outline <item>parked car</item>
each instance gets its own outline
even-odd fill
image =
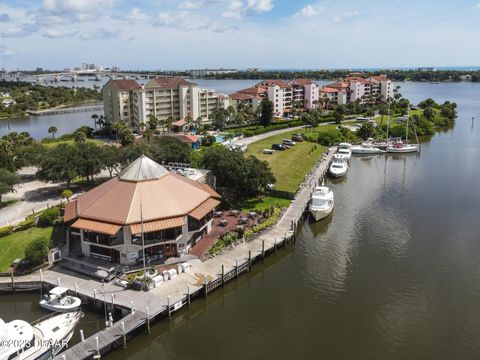
[[[278,150],[282,151],[286,150],[286,147],[282,144],[272,144],[272,147],[270,147],[274,150]]]
[[[293,141],[289,139],[285,139],[282,142],[284,145],[293,146],[297,144]]]
[[[292,137],[292,141],[299,142],[303,142],[304,140],[301,134],[294,134]]]

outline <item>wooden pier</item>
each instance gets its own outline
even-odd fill
[[[104,109],[103,105],[100,105],[96,106],[86,106],[80,107],[60,108],[56,109],[38,110],[27,110],[26,113],[33,116],[36,116],[55,115],[73,113],[84,112],[103,111]]]
[[[295,242],[295,233],[302,221],[315,187],[321,182],[335,151],[332,147],[319,161],[287,210],[277,224],[252,240],[242,243],[231,250],[197,265],[186,273],[182,273],[158,287],[145,292],[124,289],[111,283],[103,283],[59,267],[45,273],[40,281],[51,286],[61,286],[69,288],[72,294],[76,294],[84,301],[92,302],[98,308],[106,307],[108,312],[121,311],[125,316],[110,327],[102,330],[68,349],[56,357],[56,359],[89,359],[96,358],[120,346],[137,332],[150,326],[150,322],[171,316],[174,312],[189,304],[194,297],[205,296],[227,282],[238,277],[241,273],[249,271],[252,265],[269,254],[276,253],[279,246],[284,246],[289,242]]]

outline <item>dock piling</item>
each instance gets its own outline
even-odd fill
[[[236,258],[235,261],[236,261],[235,270],[235,277],[238,278],[238,258]]]
[[[264,260],[265,256],[265,242],[266,241],[262,240],[262,261]]]
[[[77,283],[74,284],[75,294],[78,295],[78,287]]]
[[[189,285],[187,285],[187,296],[188,308],[190,308],[191,298]]]
[[[11,285],[14,292],[16,292],[14,277],[13,271],[12,269],[10,273],[11,279]]]
[[[276,236],[274,239],[274,250],[276,256],[277,254],[277,245]]]
[[[127,348],[126,341],[126,337],[125,324],[123,321],[121,322],[123,337],[123,348],[125,349]]]
[[[93,305],[95,309],[96,307],[96,297],[97,293],[96,289],[93,289]]]
[[[224,274],[225,276],[224,269],[224,265],[222,265],[221,268],[221,275],[222,285],[223,287],[225,283]]]
[[[248,265],[248,270],[250,273],[251,268],[252,260],[251,250],[249,250]]]
[[[79,330],[81,342],[84,342],[85,340],[83,329],[81,329]]]
[[[147,329],[149,334],[151,333],[150,326],[150,318],[149,309],[147,305],[146,310],[146,315]]]
[[[57,286],[61,287],[60,286],[61,282],[60,283],[60,279],[58,276],[57,281]]]
[[[135,310],[134,303],[135,302],[131,301],[131,314],[135,314]]]
[[[167,296],[167,308],[169,321],[171,318],[171,313],[170,298],[171,297]]]
[[[204,275],[204,283],[205,293],[205,297],[207,297],[208,293],[208,280],[207,275]]]
[[[99,338],[98,336],[95,337],[96,347],[96,356],[95,354],[94,359],[100,359],[101,357],[100,353]]]

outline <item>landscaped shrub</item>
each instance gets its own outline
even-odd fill
[[[41,226],[50,226],[54,225],[60,216],[60,212],[58,208],[56,207],[52,207],[52,208],[45,210],[39,217],[38,225]]]
[[[14,227],[12,226],[5,226],[0,228],[0,237],[3,237],[9,235],[13,232]]]
[[[25,250],[25,258],[28,262],[31,267],[36,266],[41,264],[45,261],[49,248],[49,240],[42,238],[37,238],[30,242],[27,246]]]
[[[29,216],[27,219],[21,222],[15,226],[15,231],[22,231],[27,229],[35,225],[34,222],[34,218],[33,216]]]

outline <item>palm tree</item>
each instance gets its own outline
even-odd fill
[[[143,138],[146,138],[147,139],[147,143],[150,143],[151,137],[152,136],[154,132],[151,129],[147,128],[147,129],[143,131]]]
[[[169,115],[165,120],[163,123],[163,132],[165,133],[167,129],[167,131],[171,131],[171,128],[174,121],[174,119],[172,115]]]
[[[98,120],[97,122],[99,126],[103,128],[105,124],[105,119],[104,115],[101,115]]]
[[[55,133],[59,130],[54,126],[52,126],[48,128],[48,133],[52,134],[52,138],[55,139]]]
[[[64,189],[61,194],[62,199],[66,199],[68,202],[71,197],[72,197],[73,193],[70,189]]]
[[[120,130],[122,130],[125,126],[124,122],[118,121],[112,125],[112,130],[115,131],[116,136],[116,140],[118,144],[119,142],[119,135],[118,137]]]
[[[94,114],[90,117],[93,119],[94,123],[95,133],[97,130],[97,122],[99,118],[100,117],[96,114]]]

